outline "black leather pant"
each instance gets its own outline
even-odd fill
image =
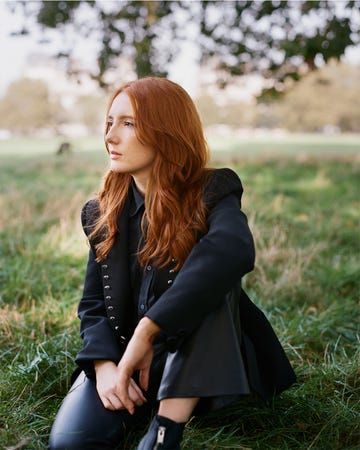
[[[166,359],[168,354],[163,344],[155,344],[154,349],[154,358],[151,366],[148,391],[142,392],[148,401],[142,406],[135,408],[135,412],[132,416],[125,410],[110,411],[104,407],[97,392],[95,379],[90,379],[81,371],[61,405],[51,430],[48,449],[53,450],[105,450],[122,449],[121,443],[132,428],[145,428],[154,410],[159,406],[156,399]],[[138,385],[138,373],[134,373],[134,378]]]
[[[155,397],[151,398],[142,407],[136,408],[133,417],[125,410],[112,411],[105,409],[97,393],[95,380],[89,378],[82,372],[78,377],[60,407],[51,431],[48,449],[53,450],[107,450],[119,448],[127,433],[134,427],[144,427],[150,417],[152,410],[156,405]],[[151,397],[151,392],[146,396]]]
[[[156,404],[156,399],[171,398],[200,397],[195,413],[204,413],[221,407],[250,393],[249,385],[241,351],[240,326],[237,297],[229,298],[205,318],[199,327],[180,347],[175,353],[168,354],[165,344],[161,342],[154,344],[154,356],[150,371],[149,390],[144,394],[148,400],[144,406],[135,409],[136,413],[132,416],[126,411],[111,411],[104,408],[97,393],[95,381],[87,378],[83,374],[77,379],[59,410],[51,432],[49,446],[49,450],[106,450],[119,448],[130,428],[146,422]]]

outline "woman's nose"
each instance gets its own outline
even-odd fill
[[[117,143],[119,142],[119,138],[115,130],[114,131],[114,127],[112,127],[107,133],[105,139],[107,143]]]

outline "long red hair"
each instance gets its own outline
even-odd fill
[[[208,150],[200,118],[193,101],[184,89],[177,84],[164,78],[148,77],[127,83],[115,91],[111,97],[107,112],[116,96],[123,92],[127,94],[132,104],[135,117],[135,130],[137,137],[142,144],[149,146],[155,150],[155,157],[145,196],[145,210],[142,225],[145,236],[144,245],[139,254],[140,265],[145,265],[150,261],[161,268],[175,259],[176,269],[180,268],[200,235],[206,231],[206,208],[202,198],[207,170],[205,169],[208,158]],[[130,174],[115,173],[110,170],[105,176],[103,186],[98,195],[100,216],[89,239],[104,236],[96,246],[96,254],[98,262],[103,259],[114,243],[117,231],[117,219],[124,206],[131,181]]]

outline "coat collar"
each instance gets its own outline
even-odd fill
[[[129,217],[134,217],[144,205],[144,199],[136,187],[135,183],[136,182],[132,181],[130,189],[130,200],[129,213]]]

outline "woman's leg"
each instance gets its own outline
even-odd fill
[[[126,411],[112,411],[105,409],[97,393],[95,381],[86,377],[84,373],[81,373],[75,382],[62,404],[57,415],[51,431],[48,448],[51,450],[100,450],[114,449],[123,439],[128,429],[150,416],[151,410],[150,402],[141,407],[136,409],[136,413],[132,416]]]
[[[160,404],[158,414],[171,420],[175,422],[180,423],[187,422],[190,418],[199,400],[196,396],[192,398],[166,398],[160,401]]]
[[[179,450],[185,425],[191,416],[200,398],[192,397],[194,398],[168,398],[161,400],[158,413],[153,419],[148,430],[148,431],[139,444],[137,450],[152,450],[155,448],[166,450]]]
[[[146,434],[141,441],[137,450],[149,450],[155,448],[166,450],[180,449],[184,426],[196,408],[202,407],[202,412],[221,406],[228,403],[239,395],[249,393],[249,389],[246,372],[241,353],[241,333],[238,312],[238,299],[234,298],[222,303],[217,310],[205,317],[198,329],[188,338],[184,340],[180,348],[173,353],[168,353],[158,392],[160,403],[158,415],[153,420]]]

